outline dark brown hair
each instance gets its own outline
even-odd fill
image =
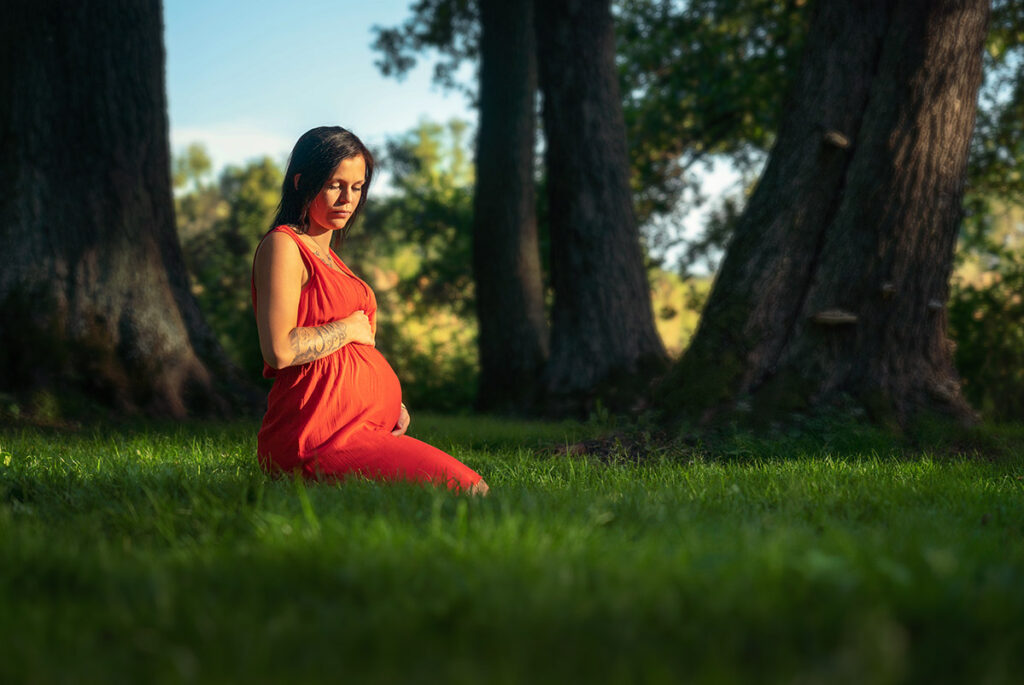
[[[289,159],[283,183],[281,200],[270,229],[282,225],[290,225],[302,232],[307,231],[309,224],[308,208],[342,160],[361,156],[365,163],[365,172],[363,190],[356,207],[342,232],[342,241],[358,217],[367,199],[369,186],[373,176],[374,162],[372,155],[359,138],[349,131],[339,126],[313,128],[301,136],[295,145]],[[300,174],[298,184],[294,180],[296,174]]]

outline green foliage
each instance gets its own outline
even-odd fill
[[[964,391],[970,402],[985,415],[997,419],[1016,419],[1024,414],[1024,305],[1020,299],[1024,289],[1024,180],[1024,138],[1019,134],[1024,111],[1024,5],[1019,0],[995,0],[985,58],[986,79],[979,95],[979,111],[971,150],[968,191],[965,200],[966,216],[962,225],[957,274],[954,278],[949,310],[951,334],[957,343],[956,365],[965,380]]]
[[[640,221],[672,213],[685,191],[695,192],[695,165],[713,155],[726,155],[738,167],[747,168],[758,165],[772,141],[788,79],[803,40],[806,14],[805,3],[770,0],[705,0],[683,3],[673,0],[619,0],[612,5],[616,20],[621,91],[628,132],[635,204]],[[443,86],[474,94],[476,86],[457,79],[461,65],[478,59],[479,21],[476,3],[468,0],[423,0],[411,4],[406,22],[393,28],[376,27],[375,49],[382,53],[377,65],[384,75],[402,77],[425,51],[436,53],[435,80]]]
[[[1017,420],[1024,415],[1024,250],[1002,250],[993,269],[972,282],[963,278],[955,279],[949,306],[949,321],[953,339],[957,342],[956,365],[965,380],[964,391],[972,405],[987,417],[998,420]]]
[[[678,266],[681,273],[688,274],[697,271],[704,273],[715,273],[729,241],[733,234],[747,200],[747,196],[731,195],[721,199],[705,218],[701,232],[696,236],[686,242],[685,250],[679,259]]]
[[[182,154],[175,156],[172,166],[172,181],[174,189],[183,189],[190,186],[194,189],[200,187],[208,177],[212,170],[212,161],[205,147],[199,143],[191,143]]]
[[[192,280],[193,290],[205,317],[224,348],[240,368],[252,379],[261,378],[262,360],[251,303],[251,265],[256,246],[269,227],[279,198],[283,172],[272,159],[265,157],[238,167],[230,166],[222,171],[216,185],[204,182],[206,172],[192,177],[191,191],[178,194],[175,200],[182,246]],[[186,159],[192,158],[201,149],[193,145],[186,154]],[[175,160],[175,167],[193,165]]]
[[[351,235],[343,256],[359,273],[369,276],[377,296],[379,308],[377,343],[402,380],[404,401],[411,406],[449,411],[468,409],[474,400],[478,368],[471,260],[472,199],[474,178],[466,123],[455,119],[444,124],[424,121],[414,130],[389,140],[380,165],[390,176],[391,192],[372,196],[360,229]]]
[[[229,208],[221,197],[216,185],[211,182],[212,170],[212,163],[204,146],[194,142],[172,158],[176,219],[179,238],[184,242],[193,237],[211,229],[216,222],[227,215]]]
[[[621,0],[616,6],[620,79],[631,151],[632,179],[638,216],[644,221],[652,216],[672,213],[686,191],[696,192],[696,165],[712,156],[727,157],[736,168],[748,170],[758,167],[772,144],[788,86],[800,55],[809,12],[802,2],[780,2],[776,0],[694,0],[683,4],[675,0]]]
[[[991,436],[1017,445],[995,461],[991,454],[946,456],[894,448],[880,440],[827,447],[736,438],[717,452],[703,446],[635,461],[554,456],[549,448],[594,434],[582,425],[413,416],[413,433],[450,451],[483,473],[493,487],[489,499],[470,499],[424,488],[359,481],[317,485],[267,479],[255,466],[255,424],[143,426],[130,430],[58,434],[0,429],[0,638],[5,647],[0,672],[2,682],[297,682],[579,682],[1017,682],[1024,667],[1024,546],[1024,434],[1006,429]]]
[[[476,0],[417,0],[410,5],[411,17],[399,27],[373,27],[377,35],[373,45],[383,55],[376,65],[384,75],[401,78],[416,65],[418,53],[428,50],[436,51],[443,58],[434,65],[434,80],[444,87],[472,91],[463,86],[456,76],[465,60],[476,59],[478,54],[479,34],[478,8]]]
[[[363,230],[351,238],[351,249],[347,249],[347,259],[367,267],[364,274],[373,266],[392,270],[397,279],[393,287],[402,301],[413,302],[420,313],[431,307],[454,307],[459,315],[472,313],[471,233],[474,174],[467,139],[467,123],[453,119],[445,125],[423,120],[414,131],[389,139],[381,167],[390,174],[392,191],[385,195],[376,195],[368,206]]]
[[[984,55],[985,79],[979,95],[979,105],[970,159],[968,205],[972,209],[977,210],[970,199],[1000,200],[1019,203],[1024,193],[1024,175],[1020,172],[1024,161],[1024,141],[1020,134],[1021,122],[1024,118],[1024,4],[1019,0],[994,0],[989,34]]]

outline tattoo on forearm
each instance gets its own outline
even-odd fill
[[[293,329],[289,334],[289,341],[294,354],[293,365],[303,364],[323,357],[341,348],[347,342],[347,325],[340,320],[315,327],[301,327]]]

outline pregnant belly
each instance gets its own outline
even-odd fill
[[[390,430],[396,424],[399,417],[401,401],[401,389],[399,380],[393,370],[380,352],[374,347],[359,345],[351,345],[341,351],[345,358],[342,365],[343,387],[350,389],[352,403],[358,412],[364,415],[366,421]]]
[[[374,428],[392,430],[400,415],[401,391],[399,380],[383,356],[374,347],[352,344],[331,355],[297,367],[289,367],[278,372],[268,398],[268,407],[263,426],[263,433],[281,435],[284,440],[297,440],[303,444],[316,445],[367,424]]]
[[[268,398],[267,411],[258,436],[258,452],[261,459],[287,470],[295,467],[304,459],[327,450],[343,448],[348,441],[367,429],[389,431],[396,425],[400,414],[401,392],[399,380],[383,356],[374,347],[351,344],[333,354],[298,367],[289,367],[278,372]]]

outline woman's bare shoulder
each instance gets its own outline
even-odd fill
[[[304,285],[308,280],[308,272],[298,245],[294,238],[285,232],[276,230],[270,232],[262,239],[255,256],[254,266],[257,288],[269,278],[274,278],[278,276],[288,279],[295,277]]]
[[[274,264],[282,261],[287,262],[301,263],[301,256],[299,248],[295,240],[284,231],[272,230],[265,235],[257,248],[255,258],[257,266]]]

